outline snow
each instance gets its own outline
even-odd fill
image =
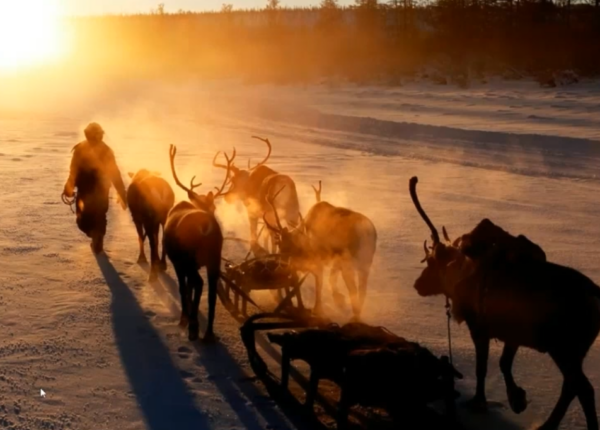
[[[408,179],[416,174],[421,202],[438,228],[445,224],[452,238],[469,230],[484,216],[514,233],[522,233],[543,246],[550,260],[574,267],[600,281],[599,181],[600,147],[600,85],[593,82],[545,90],[532,83],[492,81],[466,89],[413,82],[398,88],[318,85],[281,87],[223,82],[165,84],[154,82],[95,82],[57,76],[35,83],[16,78],[0,80],[0,204],[3,209],[0,227],[0,327],[0,424],[12,429],[122,429],[295,428],[257,383],[247,380],[250,371],[235,322],[219,303],[215,327],[222,343],[211,347],[190,343],[178,326],[178,297],[171,266],[168,279],[149,285],[146,268],[137,265],[137,241],[129,213],[111,205],[106,259],[93,257],[87,239],[76,228],[72,212],[59,201],[72,147],[81,138],[83,126],[94,119],[104,125],[126,183],[130,183],[126,173],[143,167],[162,172],[181,200],[186,194],[173,183],[168,166],[168,145],[178,145],[177,170],[184,183],[196,174],[207,190],[220,183],[223,172],[210,166],[215,151],[237,149],[239,165],[263,158],[265,146],[249,137],[255,134],[270,138],[274,149],[269,165],[294,177],[304,214],[315,200],[311,186],[323,180],[322,199],[362,212],[374,221],[380,237],[364,314],[366,320],[426,345],[439,354],[448,353],[443,298],[420,298],[411,286],[422,268],[422,243],[429,233],[408,197]],[[483,416],[460,413],[469,428],[512,429],[530,428],[546,420],[559,394],[561,377],[549,357],[524,349],[519,351],[514,367],[516,380],[527,390],[531,402],[526,412],[517,416],[508,409],[503,381],[498,366],[500,344],[491,346],[487,384],[488,398],[499,405]],[[472,395],[475,383],[473,347],[465,327],[451,324],[454,364],[466,375],[459,387],[465,399]],[[216,210],[225,233],[247,238],[248,227],[243,208],[222,202]],[[594,387],[600,387],[600,349],[596,343],[584,365]],[[578,402],[574,402],[560,428],[583,429],[586,424]],[[310,287],[304,292],[311,304]],[[324,299],[332,301],[328,288]]]

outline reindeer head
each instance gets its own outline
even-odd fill
[[[144,168],[140,169],[135,173],[131,172],[128,172],[128,176],[134,181],[140,181],[148,177],[153,176],[161,176],[161,173],[159,172],[154,171],[150,171]]]
[[[230,185],[229,189],[223,195],[227,203],[232,203],[236,201],[242,201],[247,198],[248,190],[248,184],[251,172],[266,163],[270,156],[272,147],[268,139],[264,139],[253,135],[252,138],[258,139],[266,143],[268,147],[268,153],[264,160],[253,167],[251,167],[251,161],[248,159],[248,170],[241,169],[231,164],[235,156],[235,148],[234,150],[234,154],[227,166],[225,165],[216,163],[216,160],[220,153],[220,151],[216,154],[213,160],[213,166],[216,167],[228,169],[228,173],[226,177],[226,183]]]
[[[299,258],[304,259],[310,252],[310,242],[305,223],[301,214],[299,214],[300,221],[299,225],[291,229],[282,226],[275,207],[273,203],[274,198],[283,190],[284,186],[271,197],[267,199],[275,216],[277,226],[273,226],[268,223],[265,216],[263,216],[265,224],[276,236],[276,240],[281,253],[292,258]],[[312,185],[317,203],[321,202],[322,181],[320,179],[318,188]],[[271,194],[269,189],[267,196]]]
[[[214,202],[215,198],[223,194],[223,188],[225,187],[229,173],[229,167],[235,156],[235,150],[231,159],[225,154],[228,163],[226,176],[221,188],[215,187],[217,193],[210,192],[205,195],[200,195],[193,191],[196,188],[202,185],[202,183],[194,184],[195,175],[191,180],[189,188],[182,184],[178,179],[174,165],[174,161],[176,153],[176,147],[172,144],[170,147],[170,164],[173,177],[178,186],[187,192],[189,201],[195,206],[200,209],[213,213],[216,209]]]
[[[276,226],[271,225],[267,220],[267,213],[263,213],[263,220],[268,229],[275,234],[277,244],[281,254],[293,258],[298,258],[304,256],[309,245],[309,239],[306,230],[305,224],[301,214],[299,214],[300,220],[300,224],[293,228],[283,227],[273,201],[277,196],[285,187],[285,185],[271,196],[271,189],[267,193],[267,201],[271,207],[276,221]]]
[[[464,277],[464,273],[466,269],[465,265],[467,258],[451,242],[444,226],[443,232],[446,243],[441,243],[438,232],[420,205],[416,192],[417,176],[410,179],[409,188],[412,200],[417,210],[432,232],[431,236],[433,243],[431,247],[427,247],[427,241],[424,242],[425,258],[420,262],[426,262],[427,266],[422,272],[415,282],[414,287],[420,296],[427,296],[443,294],[447,295],[451,294],[452,288],[457,282]]]

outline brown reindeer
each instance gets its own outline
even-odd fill
[[[485,384],[490,339],[498,339],[504,343],[500,366],[505,381],[509,403],[515,414],[527,409],[526,392],[513,381],[512,366],[518,348],[524,346],[550,355],[563,375],[563,385],[559,400],[546,422],[539,428],[544,430],[557,429],[572,400],[578,396],[586,418],[588,430],[598,430],[594,389],[582,369],[583,362],[600,329],[600,288],[590,279],[574,269],[534,258],[509,259],[493,252],[472,259],[450,244],[441,243],[436,229],[423,210],[416,195],[417,177],[410,179],[410,193],[417,210],[431,230],[433,243],[431,251],[425,246],[427,266],[415,282],[414,287],[421,296],[445,295],[452,303],[452,315],[457,322],[466,322],[475,346],[477,383],[475,396],[470,403],[475,406],[486,407]]]
[[[326,265],[333,264],[331,280],[335,281],[335,276],[341,272],[349,292],[354,318],[359,320],[365,298],[370,270],[376,250],[377,238],[376,229],[371,220],[364,215],[346,208],[337,207],[320,200],[320,188],[315,190],[318,202],[309,211],[304,221],[301,217],[301,224],[292,230],[282,226],[275,211],[277,225],[275,226],[265,219],[265,223],[270,230],[276,234],[281,254],[290,255],[294,265],[299,270],[312,273],[315,278],[316,292],[314,313],[321,313],[321,296],[323,273]],[[358,272],[358,289],[355,278]]]
[[[259,163],[252,167],[249,160],[247,170],[241,169],[232,164],[228,166],[216,163],[219,152],[213,158],[213,166],[227,169],[231,174],[228,178],[230,186],[227,192],[223,194],[226,202],[231,204],[241,200],[246,208],[250,226],[251,241],[257,241],[257,231],[258,221],[265,215],[273,224],[274,220],[274,207],[280,218],[285,221],[288,226],[294,227],[299,224],[299,215],[300,211],[298,197],[294,181],[287,175],[281,174],[265,165],[271,154],[272,148],[269,139],[251,136],[262,141],[268,145],[268,155]],[[275,199],[272,190],[281,188],[285,185],[285,191],[274,202],[274,206],[270,206],[267,202],[268,198]],[[276,243],[274,235],[270,235],[271,239],[271,252],[276,252]],[[268,248],[267,238],[264,247]],[[235,158],[235,150],[231,161]]]
[[[216,340],[213,329],[213,325],[215,314],[218,281],[221,273],[221,257],[223,241],[222,231],[214,213],[216,208],[213,200],[221,194],[227,180],[227,174],[221,188],[214,194],[210,192],[206,195],[199,195],[192,190],[203,184],[194,184],[194,176],[191,180],[189,189],[178,180],[174,164],[177,147],[170,145],[170,164],[173,177],[177,185],[188,193],[189,202],[183,201],[174,206],[169,213],[164,232],[164,244],[167,255],[174,267],[178,280],[181,298],[182,313],[179,326],[184,327],[189,323],[189,341],[197,340],[199,333],[198,312],[204,281],[198,272],[202,267],[206,267],[208,286],[208,325],[203,340],[208,343]],[[228,164],[232,161],[226,156]]]
[[[159,172],[151,172],[146,169],[141,169],[136,173],[129,172],[128,174],[132,181],[127,190],[127,202],[138,234],[139,250],[138,263],[146,263],[147,261],[144,251],[144,238],[149,237],[151,257],[151,268],[149,277],[150,281],[156,280],[159,270],[166,271],[166,253],[163,240],[162,255],[160,259],[158,250],[159,240],[159,230],[162,225],[164,237],[164,230],[168,214],[174,204],[174,194],[172,188],[165,179],[161,178]]]

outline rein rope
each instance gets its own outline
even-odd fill
[[[446,301],[445,305],[447,320],[447,332],[448,340],[449,358],[450,364],[453,364],[452,348],[451,333],[451,306],[448,297],[446,297]]]
[[[64,204],[69,206],[73,214],[74,212],[75,214],[74,206],[76,202],[77,195],[75,194],[72,199],[69,199],[64,193],[61,195],[61,199]]]

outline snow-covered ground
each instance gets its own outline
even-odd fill
[[[469,230],[484,216],[514,233],[522,233],[543,246],[551,260],[574,267],[600,282],[599,170],[600,166],[600,85],[589,83],[555,89],[541,89],[534,84],[493,82],[466,90],[415,83],[398,88],[339,86],[276,87],[217,82],[171,85],[152,83],[107,84],[54,79],[31,84],[7,79],[0,81],[0,254],[0,424],[13,429],[223,429],[294,428],[287,418],[246,375],[250,375],[235,323],[219,304],[215,329],[223,342],[214,348],[191,344],[176,325],[178,318],[171,285],[149,285],[145,269],[137,265],[137,242],[130,214],[113,205],[110,214],[106,258],[93,258],[86,237],[76,229],[72,212],[59,201],[72,147],[81,138],[83,126],[94,119],[105,127],[123,174],[143,167],[161,171],[174,187],[168,167],[168,144],[178,144],[178,175],[185,181],[197,174],[205,191],[220,183],[223,172],[210,166],[215,151],[237,149],[239,165],[262,158],[265,148],[249,135],[269,136],[274,147],[270,165],[296,179],[304,214],[315,200],[311,186],[323,180],[323,200],[360,211],[374,220],[380,238],[365,310],[365,320],[427,345],[440,355],[448,352],[443,298],[421,299],[411,287],[422,268],[422,244],[429,232],[412,205],[408,192],[408,178],[418,175],[420,199],[436,225],[445,225],[452,237]],[[488,398],[501,404],[484,416],[462,415],[469,428],[526,429],[545,420],[558,397],[562,377],[548,357],[528,350],[518,352],[514,373],[532,401],[527,411],[518,417],[508,409],[502,377],[497,365],[501,345],[492,345],[488,378]],[[474,391],[474,352],[465,327],[452,324],[454,362],[466,376],[459,386],[466,398]],[[225,233],[246,237],[248,227],[243,208],[222,204],[216,209]],[[597,343],[584,364],[594,386],[600,389],[600,350]],[[561,428],[586,428],[578,402],[574,402]],[[174,189],[179,200],[185,197],[184,191]]]

